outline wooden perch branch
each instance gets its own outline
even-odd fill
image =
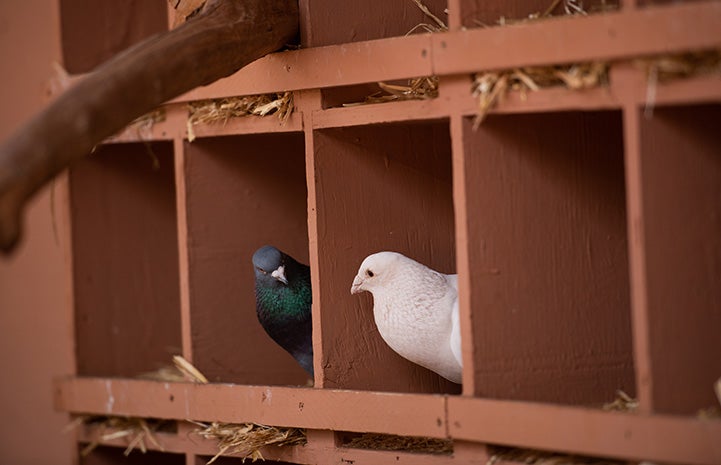
[[[173,30],[152,37],[117,55],[66,92],[0,146],[0,250],[10,252],[19,240],[22,211],[25,202],[47,182],[74,162],[91,152],[94,146],[116,133],[133,120],[178,95],[231,74],[253,61],[280,48],[298,33],[298,9],[297,0],[209,0],[200,14]]]

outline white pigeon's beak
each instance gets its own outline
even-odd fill
[[[272,277],[286,285],[288,285],[288,281],[285,275],[285,269],[284,265],[280,265],[276,270],[274,270],[271,274]]]
[[[362,289],[363,280],[361,276],[357,275],[354,279],[351,289],[351,294],[357,294],[363,291],[365,289]]]

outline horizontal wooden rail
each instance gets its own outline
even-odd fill
[[[134,416],[181,420],[214,421],[242,423],[252,422],[277,426],[361,432],[369,431],[383,433],[431,437],[446,437],[445,410],[445,396],[437,396],[282,387],[241,386],[225,384],[205,384],[169,383],[139,380],[94,378],[65,378],[56,383],[56,407],[61,410],[79,413]]]
[[[592,15],[585,17],[561,17],[515,25],[432,34],[415,35],[274,53],[257,60],[234,74],[207,86],[197,88],[172,101],[176,102],[283,91],[334,87],[431,75],[451,75],[524,66],[557,64],[597,60],[611,61],[694,50],[721,48],[721,1],[707,1]],[[74,76],[70,82],[78,81],[83,76]],[[469,60],[469,50],[475,51]]]
[[[677,416],[608,412],[597,409],[526,402],[482,399],[456,396],[426,395],[264,386],[170,383],[139,380],[68,377],[55,382],[55,404],[57,409],[74,413],[134,416],[182,420],[217,421],[237,423],[250,422],[279,426],[342,431],[371,432],[409,436],[446,437],[461,440],[623,459],[706,465],[721,463],[721,421]],[[348,410],[365,413],[350,417]]]

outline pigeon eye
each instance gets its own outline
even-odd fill
[[[263,274],[267,274],[267,272],[261,268],[260,267],[256,267],[257,270]]]
[[[366,271],[366,275],[369,277],[373,277],[374,275],[374,273],[370,270],[369,269]]]

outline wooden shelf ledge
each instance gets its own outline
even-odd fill
[[[442,98],[402,101],[316,110],[312,111],[313,129],[319,129],[414,121],[449,119],[453,112],[458,111],[465,116],[474,116],[478,110],[478,100],[470,95],[470,85],[468,94],[458,102],[450,102]],[[558,87],[532,92],[510,91],[497,106],[490,110],[490,114],[518,114],[543,112],[620,110],[623,106],[623,97],[612,87],[602,87],[579,91]],[[659,83],[651,96],[644,81],[633,93],[633,102],[641,107],[651,100],[654,106],[687,105],[721,101],[721,76],[700,76]],[[226,122],[211,124],[201,124],[194,126],[195,135],[199,138],[249,134],[265,134],[303,131],[303,113],[296,110],[284,124],[274,116],[258,117],[254,116],[231,118]],[[169,140],[186,137],[185,129],[187,114],[180,111],[184,104],[177,103],[166,106],[170,115],[166,121],[155,123],[149,130],[131,126],[118,135],[109,139],[104,143],[116,143]]]
[[[264,447],[260,451],[265,460],[293,463],[320,463],[331,459],[329,463],[351,463],[359,465],[445,465],[454,463],[454,457],[450,455],[426,454],[402,451],[390,451],[346,448],[333,445],[325,445],[310,438],[308,444],[301,446],[274,446]],[[190,428],[177,434],[161,433],[155,433],[154,438],[161,447],[158,447],[150,441],[145,441],[146,447],[150,450],[179,454],[190,453],[199,456],[212,457],[219,451],[216,442],[202,437],[193,433],[194,425],[190,425]],[[79,430],[77,438],[80,443],[87,444],[97,441],[100,435],[112,433],[113,429],[101,430],[99,426],[87,425]],[[113,447],[128,448],[128,438],[116,438],[99,442],[99,445]],[[140,453],[136,451],[131,453]]]
[[[279,426],[341,431],[365,432],[441,438],[448,437],[459,440],[624,459],[707,465],[721,463],[721,421],[677,416],[608,412],[591,408],[437,395],[406,394],[265,386],[170,383],[125,379],[67,377],[55,381],[55,404],[57,409],[74,413],[102,415],[118,415],[181,420],[216,421],[235,423],[251,422]]]
[[[599,60],[615,61],[643,56],[716,48],[721,44],[721,2],[710,1],[678,4],[580,17],[561,17],[524,24],[432,34],[423,34],[274,53],[257,60],[236,73],[207,86],[197,88],[173,100],[177,102],[294,90],[325,88],[434,75],[467,74],[487,70]],[[75,75],[70,79],[71,83],[83,77]]]
[[[88,378],[64,378],[55,382],[55,404],[58,409],[75,413],[145,417],[180,420],[215,421],[235,423],[251,422],[275,426],[359,432],[371,432],[440,438],[447,437],[445,418],[446,397],[439,395],[421,395],[266,386],[245,386],[225,384],[205,384],[171,383],[126,379]]]

